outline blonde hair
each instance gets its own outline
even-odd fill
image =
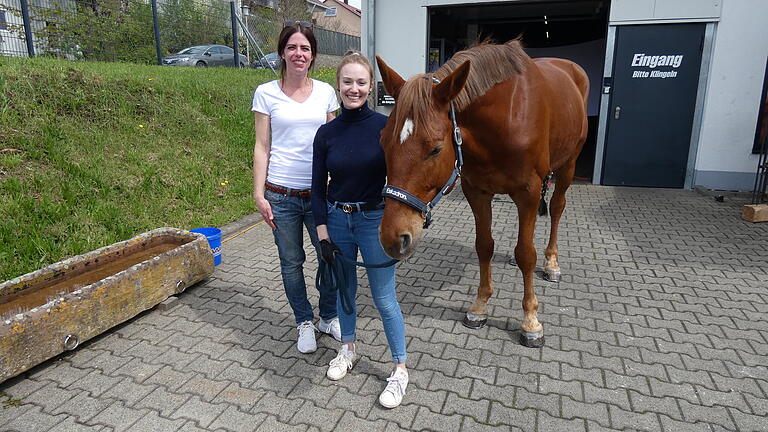
[[[358,51],[354,50],[348,50],[344,55],[336,69],[336,84],[338,89],[341,76],[341,70],[345,65],[355,63],[360,64],[368,70],[370,83],[372,89],[374,79],[374,75],[372,66],[368,59]]]

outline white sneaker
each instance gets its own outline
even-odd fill
[[[305,321],[298,325],[298,336],[297,347],[299,352],[304,353],[310,353],[316,351],[317,348],[315,334],[315,327],[311,321]]]
[[[404,369],[396,367],[389,378],[387,378],[387,386],[378,398],[381,405],[387,408],[394,408],[400,405],[408,384],[409,380],[408,372]]]
[[[336,341],[341,342],[341,332],[339,318],[337,317],[327,321],[320,319],[318,326],[318,330],[323,333],[331,335]]]
[[[358,358],[356,352],[348,350],[348,345],[343,344],[336,357],[331,360],[329,368],[327,372],[327,377],[333,381],[339,380],[345,376],[349,370],[351,370]]]

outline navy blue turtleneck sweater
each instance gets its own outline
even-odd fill
[[[340,116],[319,128],[314,138],[311,205],[316,225],[324,225],[327,221],[327,202],[380,202],[382,198],[381,192],[385,184],[386,170],[384,154],[379,142],[381,131],[386,123],[387,117],[370,109],[366,104],[352,111],[343,107]]]

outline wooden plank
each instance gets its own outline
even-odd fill
[[[747,205],[743,206],[741,215],[742,219],[752,222],[768,222],[768,204],[760,204],[756,205]]]

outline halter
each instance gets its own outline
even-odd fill
[[[457,123],[453,101],[450,102],[450,116],[453,126],[453,141],[455,153],[455,163],[453,171],[451,175],[445,184],[433,199],[427,203],[423,202],[419,198],[405,190],[392,185],[386,185],[382,191],[382,195],[402,202],[420,212],[424,220],[423,228],[428,228],[432,222],[432,210],[444,196],[451,192],[455,184],[458,180],[460,176],[463,163],[463,157],[461,148],[463,143],[461,133]],[[440,81],[433,76],[431,80],[439,85]]]

